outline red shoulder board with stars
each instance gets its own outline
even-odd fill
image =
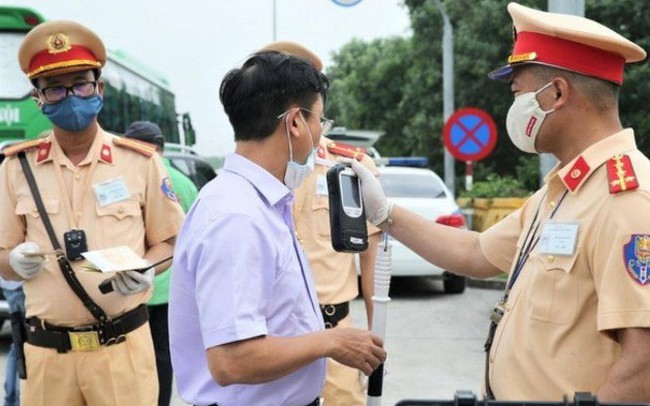
[[[366,153],[366,149],[359,147],[343,143],[337,142],[331,142],[327,144],[327,149],[330,153],[356,159],[359,161],[361,161]]]
[[[616,155],[607,161],[607,167],[609,191],[610,194],[615,194],[636,189],[640,186],[631,163],[631,161],[628,155]]]
[[[126,148],[137,152],[145,156],[150,157],[156,152],[154,147],[153,147],[148,144],[130,139],[122,137],[115,137],[112,142],[117,146]]]
[[[4,149],[3,150],[4,155],[8,157],[13,156],[22,151],[26,151],[38,147],[42,143],[47,144],[48,154],[51,143],[47,142],[42,139],[35,139],[23,142],[18,144],[10,146]]]

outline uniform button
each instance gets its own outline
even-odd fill
[[[554,208],[556,204],[555,201],[551,201],[549,204],[550,209],[551,208]]]
[[[504,309],[505,307],[505,311],[510,311],[511,309],[511,305],[509,304],[505,304]]]
[[[33,213],[36,213],[34,214],[38,213],[38,209],[36,208],[34,208],[33,211]]]
[[[491,365],[494,361],[494,358],[490,357],[490,360],[489,361]]]
[[[79,211],[80,212],[76,212],[76,215],[77,217],[81,217],[82,213]]]
[[[547,258],[549,262],[553,262],[554,260],[554,256],[550,255],[547,257]]]
[[[570,174],[571,178],[575,179],[579,178],[582,174],[581,170],[579,169],[573,169]]]
[[[121,206],[118,210],[118,214],[123,214],[124,212],[124,210]]]
[[[75,174],[74,178],[76,179],[74,180],[79,180],[81,178],[80,174]]]

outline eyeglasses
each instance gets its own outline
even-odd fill
[[[319,116],[319,120],[322,132],[322,134],[326,134],[329,130],[330,131],[334,123],[334,121],[325,117],[325,116],[320,115],[322,116]],[[279,119],[283,117],[293,110],[294,109],[291,109],[284,112],[277,117],[277,119]],[[303,110],[308,112],[311,114],[315,114],[314,112],[306,108],[300,107],[298,109]]]
[[[39,93],[46,102],[51,103],[56,103],[66,98],[71,93],[76,96],[83,97],[89,97],[96,93],[97,81],[88,81],[86,82],[82,82],[76,83],[71,86],[58,86],[46,87],[38,90]]]

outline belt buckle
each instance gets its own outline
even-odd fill
[[[88,351],[92,351],[98,349],[100,346],[99,337],[97,331],[88,331],[80,332],[70,331],[68,333],[71,345],[71,350],[75,352]]]

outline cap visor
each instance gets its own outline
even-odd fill
[[[499,81],[506,83],[511,82],[512,78],[513,69],[511,65],[506,65],[492,71],[488,73],[488,78],[492,80]]]

